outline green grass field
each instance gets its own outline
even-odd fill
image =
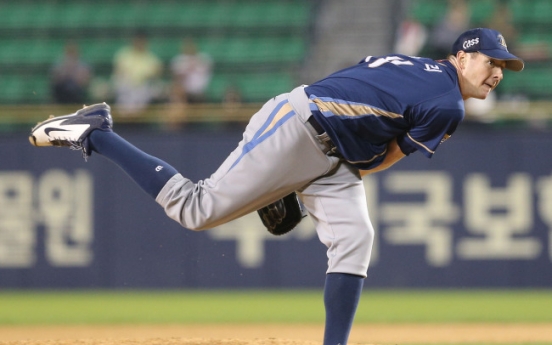
[[[175,291],[111,291],[0,291],[0,325],[25,325],[143,323],[156,324],[173,323],[323,323],[324,313],[321,291],[283,290],[249,290],[200,292],[195,290]],[[453,323],[457,322],[490,323],[552,323],[552,290],[389,290],[385,291],[368,291],[363,294],[356,318],[356,323]]]

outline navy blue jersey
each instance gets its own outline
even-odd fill
[[[311,108],[313,115],[330,137],[345,159],[361,169],[371,169],[380,164],[384,159],[388,142],[396,138],[402,153],[409,154],[419,150],[428,157],[432,156],[439,144],[450,136],[464,117],[464,105],[458,83],[457,71],[449,62],[401,55],[390,55],[378,57],[368,57],[358,64],[335,73],[304,88],[311,102]]]

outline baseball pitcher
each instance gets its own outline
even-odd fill
[[[417,151],[430,159],[441,144],[452,135],[464,116],[464,100],[471,98],[484,99],[502,81],[504,70],[522,71],[524,62],[509,52],[504,38],[499,32],[485,28],[476,28],[461,34],[452,46],[451,54],[443,61],[402,55],[368,56],[358,64],[336,72],[308,86],[304,85],[270,99],[251,118],[237,147],[210,177],[193,183],[169,164],[140,150],[114,132],[109,106],[103,103],[85,107],[73,114],[51,118],[33,127],[29,139],[34,146],[65,146],[81,150],[86,158],[94,152],[107,158],[120,167],[165,210],[167,215],[187,229],[205,230],[263,208],[295,193],[314,222],[319,239],[327,248],[328,261],[324,293],[326,316],[324,345],[346,345],[368,268],[374,236],[374,230],[369,218],[362,176],[388,168],[401,159]],[[286,213],[284,204],[272,205],[265,220],[270,225],[271,219],[282,222]],[[303,215],[295,210],[294,220],[300,219]]]

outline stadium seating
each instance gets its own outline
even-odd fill
[[[48,85],[49,81],[47,77],[42,76],[24,75],[3,75],[0,79],[0,93],[3,99],[9,100],[13,103],[39,104],[44,102],[48,97],[49,89]]]
[[[128,43],[134,31],[138,28],[148,30],[151,49],[160,56],[166,65],[178,52],[185,36],[193,36],[199,44],[200,49],[214,57],[215,74],[208,92],[208,101],[219,102],[227,85],[239,85],[245,101],[261,102],[275,94],[289,89],[299,82],[294,79],[308,51],[309,34],[315,13],[313,0],[97,0],[6,0],[0,2],[0,86],[0,104],[51,102],[48,87],[48,75],[52,65],[61,54],[66,40],[74,40],[80,45],[82,56],[93,67],[95,76],[102,80],[108,80],[111,73],[113,56],[118,49]],[[552,0],[506,0],[511,6],[514,22],[520,34],[518,41],[524,43],[543,42],[552,48],[552,37],[549,33],[552,26]],[[505,93],[522,93],[533,99],[541,99],[552,93],[552,86],[545,82],[543,76],[549,76],[552,60],[528,61],[526,71],[506,80],[497,91]],[[441,19],[447,9],[447,0],[412,0],[411,15],[430,28]],[[495,9],[496,0],[469,0],[473,26],[483,25]]]
[[[552,85],[549,81],[552,76],[552,36],[549,31],[552,26],[552,0],[500,0],[505,2],[510,6],[513,22],[518,33],[517,42],[527,45],[537,43],[541,44],[538,49],[543,50],[542,56],[526,62],[526,69],[521,73],[514,73],[506,72],[507,76],[497,89],[498,93],[504,95],[523,95],[531,99],[540,99],[549,98],[552,93]],[[413,0],[410,15],[431,30],[443,17],[447,9],[447,1],[441,0]],[[467,0],[470,7],[472,27],[484,26],[491,17],[499,0]],[[513,42],[509,41],[511,47]]]
[[[412,5],[411,12],[412,16],[422,23],[430,27],[442,19],[447,10],[448,2],[444,0],[414,0]],[[474,24],[480,24],[482,23],[491,16],[494,10],[494,6],[495,0],[468,0],[470,7],[471,15],[471,19]]]
[[[200,49],[213,57],[215,69],[213,82],[208,91],[208,100],[214,102],[221,101],[224,89],[230,84],[239,86],[244,100],[254,102],[263,101],[277,93],[289,90],[295,83],[293,76],[300,66],[306,54],[309,28],[312,22],[312,2],[308,0],[202,0],[117,0],[81,0],[77,1],[61,0],[9,0],[0,2],[0,92],[0,104],[35,103],[51,103],[48,86],[48,75],[53,64],[61,55],[65,44],[69,39],[77,42],[80,47],[81,55],[93,68],[95,76],[107,81],[112,71],[112,63],[115,52],[124,45],[128,44],[134,32],[139,28],[148,31],[150,47],[168,66],[172,57],[179,53],[183,39],[191,35],[198,43]]]

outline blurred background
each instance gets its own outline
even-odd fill
[[[86,164],[78,154],[30,147],[27,138],[30,127],[50,114],[70,114],[85,104],[108,102],[112,107],[116,130],[139,147],[172,163],[185,175],[197,180],[210,175],[238,143],[247,120],[263,102],[300,84],[309,84],[336,70],[357,63],[366,56],[398,53],[442,59],[460,32],[476,26],[492,27],[504,34],[510,51],[524,59],[527,65],[522,73],[505,72],[505,78],[487,101],[468,101],[466,122],[430,161],[416,154],[388,171],[364,179],[370,211],[377,235],[367,287],[552,287],[552,178],[549,158],[552,78],[552,1],[546,0],[182,0],[75,0],[4,0],[0,2],[0,288],[161,288],[322,287],[326,265],[325,251],[307,217],[291,234],[276,238],[265,231],[256,213],[203,233],[188,232],[166,217],[157,205],[112,164],[94,154]]]
[[[5,0],[0,3],[0,74],[0,103],[3,107],[1,121],[4,130],[17,123],[34,120],[36,105],[44,112],[45,106],[107,102],[119,108],[117,112],[124,122],[171,122],[173,130],[181,122],[205,121],[206,116],[225,121],[245,121],[255,107],[250,103],[260,103],[299,84],[311,83],[336,70],[357,62],[364,56],[386,54],[391,52],[431,57],[437,59],[446,57],[452,42],[465,29],[480,26],[493,27],[503,33],[512,52],[526,60],[527,66],[524,73],[507,75],[491,101],[472,104],[468,114],[476,120],[487,122],[521,119],[547,122],[550,64],[550,0],[453,0],[333,1],[309,0],[257,1],[239,0],[173,1],[125,0],[114,3],[107,1],[24,0],[18,1]],[[190,111],[203,104],[204,112]],[[215,109],[205,110],[206,104]]]

